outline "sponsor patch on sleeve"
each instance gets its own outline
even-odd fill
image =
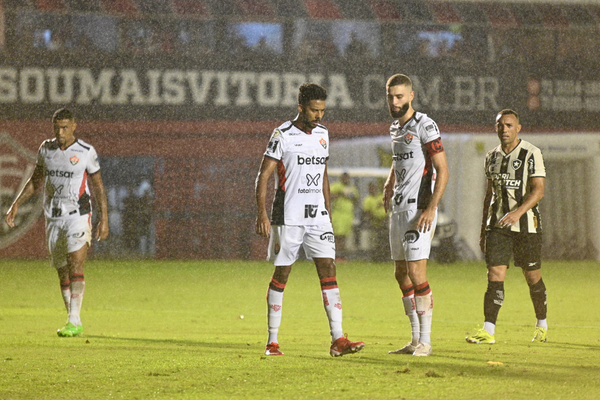
[[[424,127],[426,134],[427,138],[428,138],[439,135],[439,131],[437,127],[434,123],[430,123],[432,124],[429,124]]]

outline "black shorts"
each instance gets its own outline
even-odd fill
[[[485,257],[487,267],[504,265],[509,266],[511,257],[514,255],[514,265],[528,271],[536,270],[541,268],[541,259],[542,237],[542,233],[527,233],[511,232],[504,229],[493,229],[486,232],[486,252]]]

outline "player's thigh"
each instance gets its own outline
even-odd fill
[[[55,218],[51,219],[47,219],[45,228],[46,232],[46,241],[48,252],[50,256],[52,265],[56,268],[59,269],[67,266],[67,256],[68,250],[66,232],[64,228],[64,220]]]
[[[524,233],[515,236],[514,245],[514,260],[515,266],[521,267],[526,271],[533,271],[541,268],[542,233]]]
[[[90,214],[66,220],[64,226],[66,233],[67,249],[68,253],[73,253],[77,252],[87,254],[87,249],[91,244],[92,235],[91,222],[91,214]]]
[[[314,258],[335,259],[336,250],[335,245],[335,238],[331,224],[323,224],[325,225],[311,226],[307,226],[306,229],[303,240],[303,247],[307,257],[314,259]]]
[[[513,253],[513,235],[509,232],[505,232],[499,229],[493,229],[486,232],[486,249],[485,258],[487,267],[502,266],[509,266]]]
[[[272,261],[275,266],[290,266],[298,259],[300,247],[302,243],[305,229],[303,226],[274,225],[271,229],[268,251],[268,260]]]
[[[393,260],[399,260],[414,261],[428,259],[430,254],[432,240],[437,222],[437,212],[430,230],[426,232],[419,232],[417,229],[417,223],[422,210],[408,210],[394,213],[390,217],[390,244]]]

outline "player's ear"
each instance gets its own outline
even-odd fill
[[[516,126],[516,130],[518,134],[519,133],[521,129],[522,125],[521,127],[521,124],[519,124]]]
[[[298,112],[300,113],[304,113],[304,108],[302,104],[298,104]]]

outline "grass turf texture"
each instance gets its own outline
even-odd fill
[[[296,263],[285,292],[282,326],[279,337],[284,357],[264,357],[263,353],[266,340],[266,312],[265,295],[272,268],[267,262],[222,261],[96,261],[86,264],[86,293],[82,314],[85,330],[82,338],[58,338],[55,331],[66,322],[55,271],[44,261],[0,261],[0,399],[99,398],[146,398],[377,399],[553,398],[585,399],[600,398],[600,299],[596,296],[600,273],[599,262],[544,262],[543,272],[549,296],[549,343],[531,343],[535,320],[527,286],[518,268],[510,268],[505,286],[506,298],[498,322],[495,345],[467,345],[464,337],[482,323],[482,301],[486,283],[483,263],[430,264],[428,277],[434,293],[433,356],[420,358],[386,354],[409,341],[410,328],[402,309],[399,290],[394,280],[392,264],[350,262],[338,265],[338,278],[344,306],[344,328],[350,339],[366,341],[363,352],[334,359],[328,355],[330,340],[314,265],[306,262]]]

